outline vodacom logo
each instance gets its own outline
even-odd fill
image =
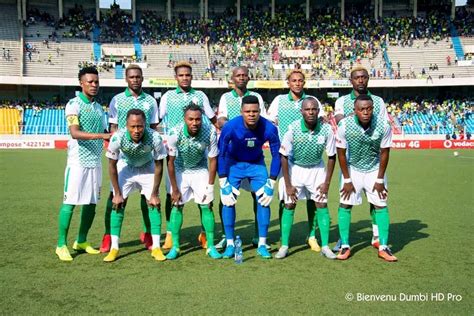
[[[451,140],[445,140],[443,144],[445,148],[451,148],[453,144]]]

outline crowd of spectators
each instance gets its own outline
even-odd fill
[[[471,119],[474,111],[474,99],[461,98],[455,99],[446,99],[442,100],[436,99],[399,99],[388,101],[386,104],[388,113],[396,120],[400,126],[413,126],[418,125],[423,133],[432,134],[438,134],[441,132],[451,131],[455,134],[464,133],[464,129],[466,125],[466,121]]]
[[[110,10],[101,13],[101,21],[96,24],[94,14],[85,12],[80,4],[69,10],[65,18],[57,21],[50,14],[37,10],[30,10],[26,24],[30,25],[41,21],[54,28],[50,38],[56,41],[61,28],[69,26],[62,36],[66,38],[83,38],[91,40],[94,27],[100,28],[95,39],[103,43],[137,41],[145,45],[150,44],[178,45],[189,44],[209,45],[211,56],[210,64],[205,70],[205,77],[210,79],[223,76],[227,79],[232,68],[239,65],[249,66],[251,77],[255,79],[281,79],[289,68],[303,68],[308,77],[314,79],[332,78],[337,79],[347,78],[348,70],[356,63],[363,61],[369,65],[372,77],[381,78],[395,78],[416,77],[416,74],[402,74],[399,69],[394,68],[383,55],[389,45],[408,46],[419,45],[417,40],[424,40],[426,45],[431,41],[436,42],[447,40],[450,34],[449,7],[440,7],[429,12],[424,12],[416,18],[412,17],[385,16],[376,21],[373,16],[373,9],[368,4],[352,12],[348,7],[345,20],[341,22],[339,8],[313,8],[308,22],[303,7],[292,5],[277,6],[273,20],[267,7],[257,6],[242,6],[241,11],[241,20],[236,20],[236,9],[232,7],[219,14],[214,14],[207,20],[186,17],[183,12],[169,21],[155,11],[145,11],[137,12],[137,21],[133,23],[131,15],[120,9],[115,3]],[[457,12],[455,25],[460,35],[472,35],[473,23],[472,14],[461,7]],[[301,57],[285,56],[284,50],[309,50],[311,54]]]

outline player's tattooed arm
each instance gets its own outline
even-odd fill
[[[289,174],[289,170],[288,157],[283,155],[281,155],[281,164],[285,185],[285,189],[288,196],[291,199],[292,203],[296,203],[298,199],[297,197],[298,193],[295,187],[291,185],[291,180]]]
[[[349,199],[350,195],[353,193],[355,193],[355,189],[351,180],[348,168],[346,156],[346,148],[339,148],[338,146],[337,150],[337,154],[341,171],[343,176],[343,181],[344,181],[342,189],[340,190],[341,196],[345,200]]]
[[[385,186],[384,181],[385,173],[388,165],[390,149],[389,147],[387,148],[381,148],[380,155],[380,161],[377,179],[374,185],[373,190],[373,191],[377,191],[379,198],[383,199],[384,201],[387,197],[388,193],[388,191]]]
[[[123,205],[125,201],[124,201],[118,182],[118,175],[117,164],[118,160],[110,159],[109,160],[109,165],[108,171],[109,169],[109,175],[112,186],[114,190],[114,195],[112,201],[113,209],[117,209],[122,208]]]

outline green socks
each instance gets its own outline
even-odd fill
[[[351,220],[351,209],[347,209],[345,208],[339,207],[338,212],[338,224],[341,241],[342,245],[349,245],[349,235]]]
[[[171,210],[170,219],[170,228],[172,235],[172,237],[173,247],[179,249],[180,247],[180,231],[182,226],[183,220],[183,208],[182,206],[178,207],[174,206]]]
[[[378,226],[379,234],[380,245],[385,246],[389,245],[388,244],[389,226],[390,219],[389,218],[388,208],[386,207],[384,208],[375,210],[375,215],[376,221]]]
[[[109,197],[107,201],[106,207],[104,220],[105,228],[105,234],[110,234],[111,216],[113,204],[112,201],[112,197],[109,196]]]
[[[371,207],[370,213],[372,221],[372,225],[377,225],[375,211],[376,210]]]
[[[214,238],[215,220],[213,211],[207,206],[209,205],[200,205],[200,208],[202,212],[202,223],[204,227],[206,235],[207,243],[207,248],[209,249],[214,246]]]
[[[81,209],[81,219],[79,229],[79,233],[77,239],[77,243],[82,243],[87,241],[87,235],[89,230],[92,225],[95,215],[96,204],[90,204],[88,205],[83,205]]]
[[[161,210],[155,207],[149,206],[148,214],[149,218],[150,226],[150,230],[152,235],[160,235],[161,233]]]
[[[316,230],[317,224],[317,220],[315,216],[316,209],[315,202],[312,200],[308,199],[307,201],[306,199],[306,207],[308,219],[309,231],[309,237],[315,237]]]
[[[142,215],[142,220],[143,232],[148,233],[150,233],[150,220],[148,212],[149,212],[148,206],[147,204],[146,197],[143,195],[141,195],[141,202],[140,200]]]
[[[283,208],[281,222],[281,232],[282,238],[281,245],[284,246],[289,246],[289,240],[294,219],[294,210],[290,210],[286,208]]]
[[[329,234],[330,226],[330,218],[328,209],[327,207],[325,208],[318,208],[316,213],[318,225],[319,225],[321,240],[321,244],[323,247],[328,245]]]
[[[117,210],[113,210],[111,214],[111,235],[115,236],[120,237],[121,231],[124,215],[124,210],[125,209],[121,208]]]
[[[59,214],[59,222],[58,239],[57,246],[60,247],[65,246],[67,243],[67,236],[72,216],[74,207],[76,207],[74,205],[62,204]]]

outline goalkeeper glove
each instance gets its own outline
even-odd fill
[[[221,188],[220,192],[222,204],[226,206],[231,206],[235,205],[236,201],[236,197],[240,194],[239,190],[234,187],[228,182],[227,177],[225,177],[219,179],[220,186]]]
[[[258,201],[261,205],[265,207],[269,206],[272,200],[274,192],[274,186],[276,181],[272,179],[267,179],[265,185],[260,188],[256,193],[257,196],[260,196],[258,200]]]

